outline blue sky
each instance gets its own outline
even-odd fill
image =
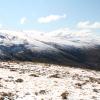
[[[49,31],[65,27],[73,28],[78,27],[78,28],[91,29],[99,30],[100,28],[100,0],[0,0],[0,26],[1,28],[5,28],[29,30],[35,29],[36,30]]]

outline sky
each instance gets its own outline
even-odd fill
[[[92,30],[99,31],[100,29],[100,0],[0,0],[0,29],[12,29],[27,30],[31,30],[36,29],[34,30],[48,31],[55,30],[61,28],[72,28],[88,30]]]

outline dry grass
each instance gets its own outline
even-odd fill
[[[67,100],[69,93],[66,91],[61,94],[62,99]]]

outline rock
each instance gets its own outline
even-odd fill
[[[61,95],[62,99],[67,99],[67,98],[69,94],[67,91],[63,92]]]
[[[20,83],[23,82],[23,79],[20,79],[20,78],[15,81]]]

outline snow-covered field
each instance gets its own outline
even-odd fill
[[[27,62],[0,62],[0,100],[100,100],[100,71],[96,71],[85,69],[75,68],[71,68],[67,66],[62,66],[46,64],[37,63]]]

